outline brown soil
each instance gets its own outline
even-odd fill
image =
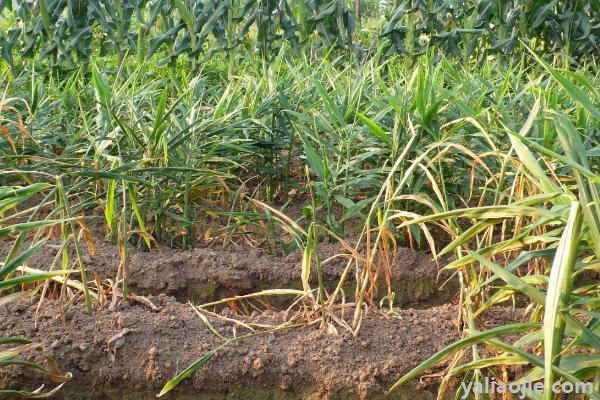
[[[225,250],[204,248],[184,251],[162,247],[157,251],[130,250],[129,270],[132,292],[146,295],[159,308],[156,312],[145,306],[119,302],[111,309],[106,306],[87,317],[80,301],[65,309],[57,300],[47,300],[35,317],[36,301],[25,300],[0,308],[0,336],[22,336],[41,343],[56,360],[62,370],[71,372],[73,376],[56,398],[61,399],[153,399],[166,382],[204,354],[222,343],[184,301],[204,302],[235,294],[245,294],[268,288],[298,288],[302,255],[298,253],[285,257],[271,256],[252,249]],[[359,335],[355,337],[338,323],[337,332],[327,332],[314,324],[261,335],[234,343],[222,350],[196,373],[183,382],[165,399],[372,399],[387,398],[421,400],[435,399],[437,378],[410,383],[392,396],[385,397],[385,391],[397,378],[460,337],[456,324],[457,308],[448,304],[421,309],[448,302],[457,289],[451,285],[442,291],[438,291],[437,268],[427,253],[400,248],[391,274],[396,306],[410,304],[417,307],[386,314],[373,308],[367,311]],[[86,255],[84,261],[87,269],[102,279],[114,279],[120,262],[117,247],[98,239],[94,256]],[[0,370],[0,387],[35,388],[46,382],[34,371],[12,367]],[[226,307],[221,314],[246,322],[277,325],[295,316],[292,312],[255,312],[249,317],[236,315]],[[325,285],[330,290],[335,286],[347,261],[342,256],[324,265]],[[59,248],[50,243],[28,262],[29,266],[41,269],[49,268]],[[248,333],[246,328],[218,318],[208,317],[212,325],[226,338]],[[518,314],[504,311],[489,313],[481,329],[518,319]],[[343,252],[340,245],[321,244],[320,251],[322,261]],[[0,259],[5,257],[12,243],[0,240]],[[348,308],[335,314],[343,320],[349,321],[354,310]],[[346,289],[352,290],[352,271]],[[378,297],[386,294],[382,286]]]
[[[246,294],[264,289],[285,288],[301,288],[300,277],[302,255],[299,251],[286,257],[272,256],[251,248],[234,249],[236,250],[203,248],[184,251],[161,246],[158,250],[148,251],[130,249],[129,276],[129,286],[135,293],[158,295],[162,293],[172,296],[181,302],[191,300],[199,304],[235,295]],[[446,276],[438,278],[438,267],[431,259],[431,254],[399,247],[396,264],[392,266],[391,286],[395,293],[394,304],[398,306],[410,306],[420,308],[448,303],[457,290],[457,283],[453,280],[441,287]],[[119,253],[117,247],[103,240],[95,239],[96,250],[93,256],[86,253],[83,264],[101,279],[114,279],[119,265]],[[330,261],[323,266],[324,282],[327,290],[332,291],[336,286],[348,259],[342,246],[338,244],[322,243],[320,247],[321,261],[339,254],[343,255]],[[40,269],[48,269],[58,250],[58,246],[49,243],[35,255],[28,265]],[[382,276],[377,292],[373,297],[376,302],[388,293]],[[350,294],[354,292],[354,269],[347,275],[348,281],[344,288]],[[0,240],[0,259],[4,259],[10,247],[10,242]],[[313,273],[311,279],[315,284],[318,277]]]
[[[375,399],[384,397],[385,390],[399,377],[459,337],[454,319],[458,310],[453,306],[442,306],[425,310],[401,310],[394,317],[372,309],[367,313],[359,335],[354,337],[339,325],[337,335],[320,330],[316,325],[290,329],[258,336],[235,343],[224,349],[165,398],[179,399]],[[152,399],[165,382],[221,342],[194,313],[190,307],[177,302],[171,297],[162,295],[150,299],[161,309],[157,311],[121,302],[112,310],[106,308],[89,317],[83,313],[81,304],[77,304],[67,311],[63,322],[58,301],[47,301],[34,324],[35,302],[25,301],[0,308],[0,336],[23,336],[42,343],[56,359],[60,368],[73,374],[73,379],[67,383],[57,399]],[[5,368],[0,376],[0,387],[34,388],[42,382],[36,373],[23,369]],[[390,398],[418,400],[434,398],[435,388],[426,382],[409,384]],[[283,312],[267,312],[250,318],[235,316],[242,321],[278,325],[292,316]],[[209,316],[210,323],[225,336],[233,337],[233,324]],[[515,313],[496,314],[499,321],[515,318]],[[243,327],[237,327],[237,336],[247,333]],[[347,308],[345,319],[351,316],[352,310]],[[231,311],[227,309],[221,313],[231,316]],[[121,339],[113,339],[120,333]]]

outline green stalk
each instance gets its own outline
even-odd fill
[[[182,247],[185,249],[188,249],[188,247],[191,243],[192,239],[191,216],[190,191],[191,193],[191,171],[187,171],[185,174],[184,200],[184,215],[185,233],[183,237],[183,243]]]
[[[549,366],[553,365],[559,366],[561,349],[566,325],[565,320],[561,315],[562,311],[567,305],[573,283],[573,276],[577,255],[577,250],[582,222],[581,206],[575,200],[571,205],[568,221],[559,243],[551,271],[545,305],[544,322],[544,389],[543,400],[552,400],[553,396],[552,387],[554,383],[554,370]]]
[[[60,199],[60,201],[65,210],[66,216],[68,220],[71,231],[73,235],[73,240],[80,272],[84,295],[84,299],[86,310],[89,315],[93,314],[93,309],[91,301],[91,297],[88,286],[87,275],[82,259],[81,251],[77,234],[76,226],[72,217],[70,208],[61,178],[56,177],[57,195]]]
[[[144,66],[144,61],[146,57],[146,50],[147,52],[146,43],[146,31],[144,25],[140,23],[139,30],[138,28],[137,53],[137,61],[140,66]]]
[[[232,4],[228,11],[227,26],[227,40],[228,44],[227,55],[229,61],[228,64],[228,75],[231,79],[233,72],[235,66],[236,54],[232,51],[236,43],[236,39],[237,34],[236,25],[234,19],[239,9],[239,0],[232,0]]]
[[[412,67],[414,63],[414,56],[415,48],[414,44],[415,40],[415,29],[416,21],[414,9],[415,5],[414,0],[411,3],[411,9],[407,16],[407,31],[405,41],[405,47],[407,53],[405,59],[407,67]]]
[[[308,166],[305,166],[305,172],[307,179],[307,183],[310,193],[312,210],[311,215],[311,219],[312,221],[308,231],[311,233],[313,243],[315,260],[317,270],[318,286],[318,301],[320,306],[322,319],[322,327],[326,327],[326,316],[324,308],[325,293],[322,270],[319,251],[319,240],[317,228],[316,207],[315,196],[311,185],[310,174]]]
[[[195,24],[194,16],[191,9],[190,11],[183,0],[174,0],[174,4],[179,12],[182,19],[186,25],[190,38],[191,47],[192,51],[196,51],[197,43],[197,37],[194,32],[194,22]],[[196,70],[196,58],[197,57],[193,56],[192,63],[192,70]]]
[[[529,4],[532,2],[529,0],[522,0],[521,3],[521,11],[519,25],[520,34],[522,39],[526,39],[529,37],[528,33],[529,31],[527,25],[527,17],[529,13]]]
[[[120,254],[123,280],[122,289],[123,287],[123,297],[126,302],[128,299],[128,231],[126,216],[127,198],[127,185],[124,179],[122,181],[122,189],[123,203],[119,225],[119,240],[118,245]]]
[[[306,0],[296,0],[296,18],[300,25],[301,29],[300,41],[304,41],[307,35],[308,29],[308,13],[307,8],[305,4]]]

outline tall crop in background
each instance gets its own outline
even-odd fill
[[[444,1],[404,0],[390,14],[387,25],[381,34],[389,39],[388,54],[399,53],[411,56],[421,54],[431,45],[438,47],[448,54],[467,59],[473,55],[481,59],[484,55],[498,53],[507,55],[520,53],[521,49],[519,39],[535,47],[537,51],[558,53],[566,57],[577,57],[600,53],[600,4],[599,0],[579,1],[512,0],[508,1]]]
[[[93,0],[89,1],[47,0],[26,1],[19,0],[15,11],[10,1],[0,2],[0,16],[13,13],[21,26],[9,26],[8,31],[0,36],[1,56],[11,65],[15,66],[15,57],[49,61],[49,65],[64,65],[72,69],[79,63],[86,63],[95,55],[117,54],[121,61],[127,48],[141,60],[148,59],[158,52],[164,62],[173,62],[184,53],[195,66],[197,61],[210,58],[217,50],[230,53],[251,39],[263,57],[269,57],[286,44],[299,51],[300,41],[305,42],[314,33],[324,44],[351,47],[354,28],[354,17],[341,0],[288,0],[284,1],[268,0]]]
[[[559,53],[566,60],[600,53],[600,0],[582,1],[530,1],[526,0],[498,1],[441,1],[403,0],[390,11],[380,35],[361,43],[354,38],[357,15],[360,11],[360,2],[350,3],[343,0],[95,0],[88,1],[46,0],[19,0],[15,11],[11,1],[0,2],[0,15],[12,21],[3,23],[8,29],[0,35],[0,56],[14,68],[23,58],[48,61],[49,65],[61,65],[73,68],[82,63],[86,65],[92,56],[116,54],[121,62],[127,50],[139,60],[148,59],[157,53],[164,63],[171,63],[184,54],[193,65],[210,58],[217,52],[224,51],[233,57],[234,50],[251,46],[245,54],[257,49],[263,58],[270,58],[286,45],[298,52],[322,45],[342,47],[364,55],[366,50],[376,52],[383,48],[385,55],[402,54],[411,60],[433,46],[465,60],[496,53],[518,55],[522,48],[519,41],[527,43],[539,52]],[[12,20],[19,20],[21,25],[13,24]]]

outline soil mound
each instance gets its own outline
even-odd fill
[[[163,247],[150,251],[130,249],[128,286],[136,293],[158,295],[163,293],[174,297],[181,302],[190,300],[197,303],[203,303],[237,295],[247,294],[265,289],[286,288],[301,289],[300,277],[302,253],[296,252],[284,257],[269,255],[253,248],[229,249],[199,248],[187,251]],[[453,280],[442,286],[447,275],[438,278],[438,267],[433,261],[430,253],[403,248],[398,248],[395,263],[391,268],[391,287],[395,294],[394,305],[421,308],[448,303],[457,292],[457,283]],[[84,264],[87,269],[102,279],[114,279],[120,262],[118,248],[106,241],[96,239],[94,254],[85,253]],[[323,265],[324,284],[330,292],[337,286],[341,274],[348,262],[348,253],[341,245],[325,243],[319,246],[321,260],[330,260]],[[48,269],[59,250],[59,245],[49,243],[28,262],[29,266],[40,269]],[[376,301],[388,294],[381,270],[378,291],[373,297]],[[351,271],[344,288],[349,293],[353,293],[355,288],[354,275]],[[4,259],[10,248],[10,242],[0,242],[0,259]],[[316,284],[317,279],[314,273],[310,279]]]
[[[383,397],[385,389],[404,373],[458,338],[458,331],[454,321],[457,311],[454,306],[444,306],[425,310],[403,310],[392,316],[376,311],[368,311],[360,334],[356,337],[340,329],[337,335],[325,332],[314,325],[271,333],[240,341],[225,348],[166,398],[239,399],[371,399]],[[105,308],[90,316],[84,314],[80,305],[64,314],[63,322],[58,301],[47,301],[41,309],[35,325],[35,303],[21,302],[0,308],[0,336],[23,336],[42,343],[56,359],[60,368],[73,374],[73,379],[67,383],[58,398],[69,399],[154,398],[164,383],[204,354],[222,342],[195,314],[191,308],[163,295],[150,299],[160,307],[159,311],[121,302],[112,310]],[[27,387],[31,389],[41,382],[35,373],[21,368],[3,370],[0,386]],[[244,319],[248,322],[277,325],[284,322],[290,315],[283,312],[267,312]],[[433,399],[433,388],[410,386],[393,398]],[[234,336],[233,325],[217,318],[208,318],[214,327],[229,337]],[[235,335],[244,334],[244,328],[238,327]],[[347,308],[346,317],[351,317],[352,310]]]

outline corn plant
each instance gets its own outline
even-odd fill
[[[595,0],[589,2],[577,1],[469,1],[463,2],[442,1],[404,0],[390,14],[387,25],[381,34],[389,40],[387,53],[399,53],[411,56],[423,54],[430,45],[436,46],[445,52],[466,59],[472,56],[480,57],[488,53],[518,54],[520,50],[519,40],[535,45],[538,52],[561,52],[568,56],[578,57],[599,52],[597,22],[599,17],[600,3]]]
[[[249,37],[253,27],[256,29],[255,46],[266,57],[277,53],[282,44],[287,43],[298,51],[300,42],[315,32],[328,47],[333,44],[351,48],[354,28],[354,17],[346,8],[341,0],[329,0],[325,2],[314,0],[291,1],[249,0],[242,3],[238,0],[217,1],[213,0],[194,1],[188,0],[137,0],[51,1],[41,0],[33,2],[23,0],[17,2],[14,10],[10,1],[0,3],[0,16],[6,12],[14,14],[21,24],[10,28],[7,33],[0,36],[1,52],[3,59],[15,67],[15,52],[21,57],[47,60],[49,65],[62,65],[74,69],[78,63],[86,63],[96,55],[118,54],[120,65],[125,55],[124,48],[133,48],[138,60],[148,59],[160,50],[166,49],[162,54],[164,62],[172,65],[180,55],[185,54],[194,65],[202,58],[206,60],[219,51],[231,52]],[[99,43],[93,34],[94,30],[102,32],[103,42]]]

